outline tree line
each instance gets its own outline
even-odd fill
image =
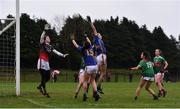
[[[173,72],[176,72],[180,70],[180,51],[177,46],[179,43],[172,35],[168,36],[165,34],[161,26],[155,27],[152,32],[148,30],[146,25],[139,26],[136,22],[125,17],[121,19],[118,17],[111,17],[107,20],[101,19],[96,19],[93,24],[96,26],[97,30],[103,37],[104,42],[107,48],[108,64],[108,68],[127,68],[137,65],[140,59],[140,53],[145,50],[150,52],[153,59],[154,55],[154,50],[157,48],[161,49],[166,60],[168,61],[169,65],[168,69]],[[73,46],[71,42],[70,35],[75,32],[76,39],[78,43],[82,45],[83,39],[83,34],[87,34],[92,41],[92,31],[88,22],[86,18],[84,18],[80,15],[76,14],[71,17],[70,16],[66,18],[63,26],[60,32],[57,32],[55,27],[52,27],[49,33],[52,41],[52,44],[55,48],[63,53],[70,53],[69,58],[63,59],[57,56],[52,56],[50,64],[52,68],[61,68],[70,69],[74,70],[79,68],[81,58],[77,50]],[[48,23],[47,20],[40,18],[32,18],[27,14],[25,13],[20,16],[21,42],[21,67],[30,68],[35,68],[37,62],[39,50],[39,39],[42,32],[45,24]],[[8,17],[12,17],[10,14]],[[0,27],[2,24],[0,21]]]

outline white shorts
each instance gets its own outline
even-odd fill
[[[106,54],[100,54],[96,57],[97,61],[97,65],[102,65],[103,60],[104,58],[104,61],[105,63],[103,64],[108,64],[106,63],[107,57]],[[102,57],[103,55],[103,58]]]
[[[83,78],[84,76],[84,71],[85,73],[84,69],[80,69],[79,74],[79,78]]]
[[[143,80],[150,81],[154,81],[154,77],[143,77],[142,76]]]
[[[160,72],[156,74],[155,75],[155,80],[156,84],[158,82],[163,82],[164,74],[165,73],[160,73]]]
[[[84,69],[80,69],[79,74],[84,73]]]
[[[89,74],[96,74],[98,70],[98,66],[97,65],[93,65],[91,66],[86,66],[85,68],[85,72]]]
[[[39,69],[50,70],[50,67],[49,62],[42,59],[38,59],[37,67],[38,71]]]

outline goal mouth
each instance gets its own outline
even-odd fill
[[[0,96],[11,95],[15,95],[16,81],[15,77],[16,73],[16,39],[16,20],[13,18],[8,18],[6,19],[0,19]]]

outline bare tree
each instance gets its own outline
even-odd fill
[[[61,32],[63,25],[64,27],[65,21],[65,16],[61,15],[56,15],[54,18],[53,24],[53,28],[54,26],[57,32],[59,36],[60,34],[60,30]]]

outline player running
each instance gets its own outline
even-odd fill
[[[42,94],[48,97],[50,97],[46,90],[46,83],[49,81],[51,73],[50,75],[49,57],[49,54],[52,52],[58,55],[59,56],[66,58],[65,57],[69,54],[63,54],[59,52],[50,45],[51,40],[50,39],[50,38],[47,33],[47,32],[50,28],[48,24],[46,24],[44,30],[41,35],[40,40],[40,50],[39,57],[37,65],[37,69],[39,70],[41,77],[41,81],[38,87],[37,88]]]
[[[104,79],[106,74],[107,64],[106,48],[102,39],[102,37],[100,33],[98,33],[94,25],[91,21],[91,18],[89,16],[87,17],[89,24],[90,22],[91,27],[93,31],[93,42],[95,50],[95,53],[97,61],[98,69],[98,73],[100,73],[99,76],[100,74],[98,81],[97,89],[99,93],[104,94],[103,90],[102,92],[101,83],[102,83]]]
[[[160,97],[161,96],[165,97],[167,93],[167,91],[165,89],[162,84],[163,84],[163,80],[165,71],[167,69],[168,65],[167,61],[161,56],[161,50],[160,49],[156,49],[155,52],[155,56],[153,60],[154,62],[155,77],[155,81],[157,88],[158,86],[159,91],[158,96]]]
[[[142,59],[139,63],[137,67],[130,68],[131,70],[135,70],[142,69],[142,76],[140,80],[139,84],[136,90],[136,95],[134,99],[137,100],[137,99],[140,95],[140,93],[141,89],[145,86],[143,85],[146,85],[145,88],[153,97],[154,100],[158,100],[158,98],[155,94],[155,93],[150,87],[152,83],[153,80],[154,82],[154,75],[153,64],[150,60],[150,58],[149,53],[145,52],[142,52],[141,55],[141,59]]]
[[[84,77],[83,90],[84,94],[83,92],[83,101],[86,101],[87,99],[87,84],[90,78],[90,83],[92,84],[93,90],[93,96],[96,102],[97,101],[98,101],[100,97],[98,94],[97,90],[97,86],[95,80],[96,74],[98,67],[97,68],[97,63],[94,57],[94,54],[91,43],[88,37],[86,37],[86,40],[84,42],[83,47],[77,44],[75,40],[74,39],[74,35],[71,36],[71,37],[73,45],[79,50],[77,51],[80,51],[83,57],[85,65],[85,70]]]

